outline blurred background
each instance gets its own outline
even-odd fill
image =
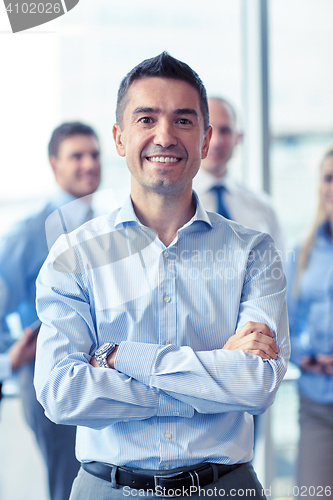
[[[333,143],[333,71],[331,61],[333,42],[333,4],[331,0],[169,0],[165,2],[139,0],[81,0],[75,8],[59,19],[26,32],[11,34],[4,7],[0,8],[1,83],[1,135],[0,234],[6,231],[12,224],[49,198],[56,188],[47,157],[47,144],[52,130],[64,120],[81,120],[92,125],[101,139],[103,178],[100,190],[111,188],[119,205],[129,193],[129,176],[123,159],[117,156],[112,139],[112,126],[115,120],[116,93],[122,77],[136,64],[165,50],[177,58],[186,62],[198,72],[210,95],[222,95],[234,104],[244,136],[230,167],[230,173],[253,189],[269,191],[289,248],[304,234],[312,220],[317,202],[318,166],[322,156]],[[47,500],[45,472],[29,429],[25,426],[15,391],[8,383],[6,396],[1,404],[0,433],[0,499],[15,500],[23,495],[25,499]],[[265,487],[272,487],[272,497],[293,497],[294,469],[298,432],[295,380],[297,369],[291,369],[279,392],[266,424],[257,467]],[[26,473],[22,481],[10,471],[20,462]],[[259,128],[263,112],[266,118],[266,130]],[[10,320],[14,330],[19,328],[14,317]],[[263,138],[267,154],[262,156]]]

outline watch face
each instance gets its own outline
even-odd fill
[[[109,348],[113,346],[113,344],[111,343],[106,343],[101,346],[101,347],[96,350],[95,355],[96,356],[100,356],[109,350]]]

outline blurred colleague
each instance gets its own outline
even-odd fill
[[[289,263],[288,272],[288,306],[292,347],[291,360],[300,367],[301,373],[298,383],[300,398],[300,432],[297,474],[300,495],[305,498],[317,498],[323,495],[332,498],[333,492],[333,306],[333,148],[325,156],[321,164],[320,174],[319,205],[313,226],[306,240],[296,248],[294,261]]]
[[[228,172],[228,163],[232,156],[234,149],[241,139],[241,135],[237,129],[237,121],[234,109],[228,101],[218,97],[208,99],[209,106],[210,122],[213,127],[212,137],[207,158],[202,161],[200,170],[194,179],[193,186],[206,210],[214,211],[247,227],[270,234],[274,240],[278,250],[283,251],[284,246],[280,227],[276,215],[269,202],[269,198],[263,194],[256,194],[232,180]]]
[[[138,64],[123,80],[118,91],[117,118],[113,133],[118,154],[125,158],[131,174],[131,196],[121,208],[106,216],[89,222],[66,237],[59,238],[48,257],[37,280],[37,308],[43,324],[38,340],[35,381],[36,391],[49,416],[57,422],[78,425],[76,454],[83,464],[71,491],[71,500],[122,499],[127,496],[173,495],[179,498],[222,495],[243,498],[245,487],[256,498],[265,498],[251,465],[253,438],[252,414],[263,412],[274,401],[274,395],[285,372],[289,353],[289,345],[285,295],[286,282],[277,252],[266,252],[271,240],[267,235],[244,228],[212,212],[207,213],[192,191],[192,181],[207,153],[211,134],[206,91],[198,75],[189,66],[165,53]],[[231,247],[228,262],[219,258],[226,245]]]
[[[13,341],[9,335],[4,316],[14,312],[19,312],[22,325],[25,330],[23,339],[28,332],[26,328],[37,320],[35,305],[36,293],[35,281],[49,249],[61,233],[73,230],[92,217],[90,202],[92,193],[96,190],[100,182],[100,148],[96,133],[92,128],[79,122],[62,124],[54,130],[49,145],[49,160],[60,189],[54,198],[39,211],[17,224],[10,233],[0,240],[0,319],[1,323],[0,340],[2,353]],[[74,450],[76,427],[55,425],[44,414],[44,410],[37,401],[33,385],[34,360],[21,366],[19,377],[22,402],[26,418],[36,437],[47,467],[50,494],[52,500],[68,500],[73,479],[76,475],[79,467]],[[47,218],[49,223],[46,232],[45,225]],[[73,200],[76,204],[69,210],[72,205]]]

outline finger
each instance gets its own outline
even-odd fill
[[[239,339],[229,340],[224,347],[225,349],[234,350],[241,350],[245,351],[249,349],[257,349],[259,345],[263,347],[271,355],[277,354],[279,351],[279,349],[275,342],[273,338],[266,337],[260,334],[252,334]]]
[[[261,334],[262,333],[253,333],[249,335],[242,338],[235,342],[235,345],[244,350],[245,347],[255,349],[258,344],[265,345],[266,345],[271,348],[273,352],[278,353],[279,349],[274,339]]]
[[[318,362],[322,363],[323,364],[329,364],[333,362],[333,356],[331,355],[318,354],[316,358]]]
[[[270,337],[274,337],[274,333],[272,331],[267,325],[263,323],[253,322],[247,322],[237,333],[238,336],[241,337],[248,335],[255,332],[264,334],[265,335]]]
[[[274,337],[275,335],[271,329],[269,328],[267,324],[261,323],[255,323],[255,327],[253,328],[253,332],[258,332],[262,334],[270,337]]]
[[[269,345],[277,354],[279,351],[279,349],[274,339],[274,338],[269,337],[260,333],[254,333],[250,335],[252,336],[247,337],[249,338],[253,341],[258,342],[262,344],[266,344]]]
[[[246,352],[253,351],[260,351],[264,353],[268,356],[268,359],[277,359],[277,355],[269,345],[258,343],[250,343],[252,344],[244,348],[245,353]]]
[[[95,367],[99,367],[98,363],[94,355],[93,355],[90,360],[90,364]]]

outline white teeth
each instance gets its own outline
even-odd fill
[[[172,157],[151,157],[147,160],[154,162],[160,162],[162,163],[171,162],[175,163],[178,162],[178,158]]]

